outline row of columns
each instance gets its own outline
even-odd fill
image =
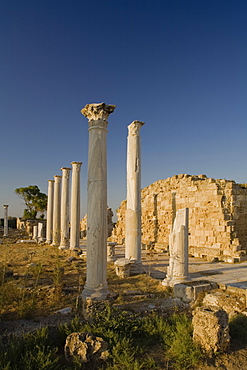
[[[69,181],[71,168],[63,167],[61,168],[62,176],[55,175],[53,180],[48,180],[48,192],[47,215],[46,242],[53,245],[57,246],[61,249],[75,249],[79,247],[80,219],[80,170],[82,163],[80,162],[72,162],[72,175],[71,198],[71,208],[70,231],[70,237],[69,234]]]

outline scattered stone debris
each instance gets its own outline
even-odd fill
[[[107,350],[109,344],[101,338],[97,337],[90,333],[84,332],[86,333],[78,333],[76,332],[71,334],[67,337],[65,346],[64,350],[67,361],[72,362],[74,357],[81,363],[92,363],[92,364],[101,360],[107,360],[109,354]]]

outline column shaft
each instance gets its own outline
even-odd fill
[[[47,244],[51,244],[53,239],[53,212],[54,194],[54,180],[48,180],[48,194],[47,211],[47,215],[46,234],[46,240]]]
[[[8,236],[8,207],[9,207],[8,205],[4,205],[4,235],[2,236]]]
[[[69,247],[69,179],[71,168],[61,167],[62,173],[62,185],[61,206],[61,236],[59,249],[68,249]]]
[[[71,216],[70,237],[70,249],[75,250],[73,249],[78,249],[80,244],[80,167],[81,169],[82,162],[73,162],[71,163],[72,167],[72,186],[71,193],[72,191],[71,198]]]
[[[128,127],[129,131],[128,135],[127,156],[127,197],[126,220],[125,250],[125,257],[132,260],[136,264],[141,264],[141,154],[140,133],[140,129],[145,123],[138,121],[133,121]]]
[[[82,295],[85,298],[91,298],[97,300],[104,300],[109,293],[108,289],[106,276],[107,262],[107,166],[106,145],[107,127],[108,123],[107,119],[110,113],[114,112],[115,106],[102,103],[100,104],[89,104],[81,111],[84,116],[88,118],[89,122],[89,139],[88,162],[88,184],[87,207],[87,274],[86,283]]]
[[[54,182],[55,180],[54,187],[54,195],[53,214],[53,241],[52,245],[59,246],[60,241],[61,223],[61,176],[54,176]]]

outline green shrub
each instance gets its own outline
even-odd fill
[[[33,333],[26,334],[19,338],[14,338],[10,344],[4,348],[0,354],[0,368],[4,370],[55,370],[60,368],[58,364],[59,358],[57,354],[57,348],[51,348],[49,344],[48,332],[47,328],[42,328]]]
[[[247,318],[245,315],[241,314],[240,314],[236,316],[230,321],[229,326],[230,335],[234,342],[240,343],[244,345],[247,344]]]
[[[180,315],[176,314],[168,319],[168,325],[164,334],[163,332],[163,338],[165,349],[167,350],[166,355],[168,359],[172,360],[174,368],[179,369],[187,369],[192,366],[196,365],[199,361],[201,357],[201,352],[199,347],[193,342],[192,331],[193,331],[191,322],[185,314]]]

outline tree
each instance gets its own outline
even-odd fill
[[[38,212],[42,212],[46,210],[47,204],[47,196],[45,193],[41,193],[39,188],[35,185],[31,185],[27,187],[23,187],[15,189],[15,193],[23,199],[25,203],[26,207],[24,210],[23,218],[28,219],[28,218],[35,219],[36,219]]]

